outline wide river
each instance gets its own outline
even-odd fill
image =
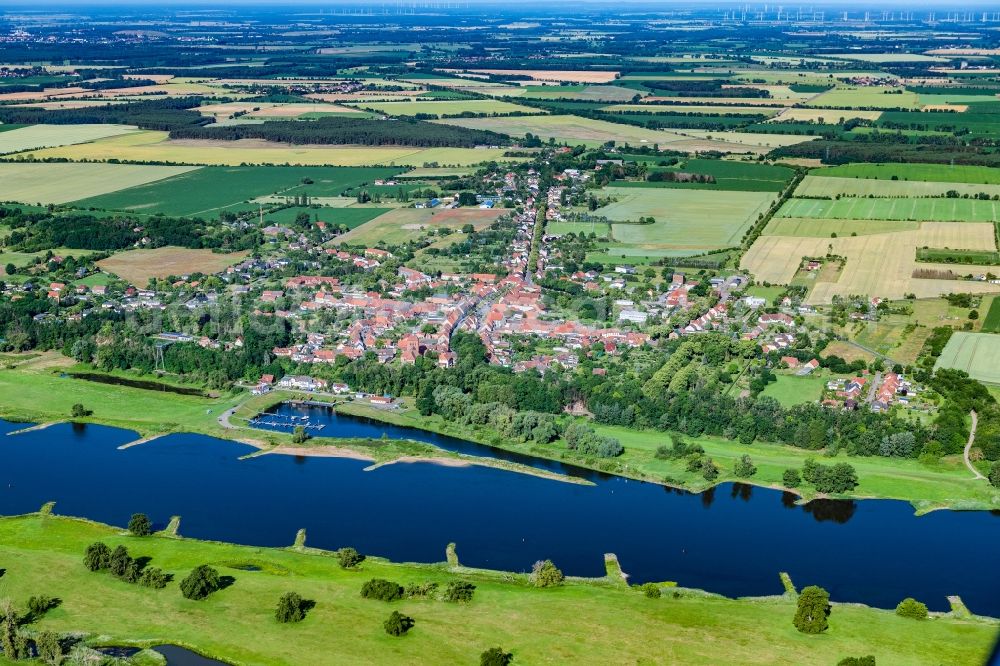
[[[35,511],[46,501],[57,501],[56,512],[124,526],[132,512],[145,512],[161,527],[175,514],[182,515],[181,535],[263,546],[291,545],[297,529],[306,527],[310,546],[331,549],[347,545],[397,561],[442,562],[446,543],[455,540],[463,564],[526,572],[537,559],[552,558],[568,575],[603,576],[603,553],[614,552],[633,582],[670,581],[731,596],[781,594],[778,572],[787,571],[799,587],[815,583],[828,589],[835,601],[856,601],[887,608],[912,595],[936,610],[947,610],[946,595],[959,594],[974,613],[1000,615],[1000,518],[996,513],[939,511],[917,518],[909,504],[894,501],[816,502],[798,507],[790,494],[738,484],[725,484],[700,495],[620,478],[589,474],[596,486],[572,484],[479,466],[457,468],[425,463],[395,464],[365,473],[367,463],[357,460],[266,455],[239,461],[252,447],[199,435],[173,435],[124,450],[117,447],[136,438],[135,433],[106,427],[65,424],[9,437],[3,435],[24,426],[0,421],[0,515]],[[313,424],[324,418],[323,436],[416,436],[451,448],[457,440],[309,409],[282,407],[282,417],[306,413]],[[461,448],[492,456],[494,450],[462,441]],[[538,466],[559,470],[560,464],[541,461]]]

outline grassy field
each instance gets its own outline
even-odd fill
[[[482,209],[474,208],[445,210],[404,208],[390,211],[351,231],[337,239],[338,243],[362,244],[372,246],[382,242],[390,245],[404,243],[410,240],[414,240],[425,234],[435,232],[442,228],[448,228],[457,233],[465,224],[471,224],[478,229],[485,228],[504,212],[498,209]]]
[[[987,333],[977,333],[957,332],[952,335],[934,367],[954,368],[965,371],[972,377],[981,381],[1000,385],[1000,336]]]
[[[1000,332],[1000,298],[993,298],[988,311],[983,321],[981,331],[984,333],[996,333]]]
[[[909,91],[887,86],[878,86],[858,87],[842,86],[830,90],[806,102],[806,106],[817,107],[883,109],[897,108],[916,109],[921,105],[917,94]]]
[[[983,481],[974,480],[957,455],[932,466],[923,465],[913,460],[854,457],[841,456],[834,460],[848,462],[857,469],[860,484],[855,493],[856,497],[883,497],[909,500],[920,511],[945,506],[1000,506],[1000,492]],[[756,485],[781,488],[781,474],[790,467],[800,468],[806,458],[816,457],[816,453],[796,448],[757,442],[750,446],[719,438],[701,437],[696,440],[720,467],[721,472],[718,481],[740,481],[732,472],[735,461],[745,454],[749,454],[759,471],[750,481]],[[636,431],[614,426],[596,426],[600,433],[618,438],[626,449],[621,462],[654,478],[669,478],[690,488],[703,489],[709,485],[699,474],[686,472],[685,461],[658,460],[654,456],[656,447],[671,443],[666,433],[651,431]],[[812,491],[807,487],[798,489],[807,494]]]
[[[764,235],[827,238],[834,234],[838,236],[867,235],[919,229],[919,222],[900,220],[859,220],[782,217],[776,217],[771,218],[764,231]]]
[[[594,101],[623,102],[630,101],[640,92],[634,89],[611,85],[574,85],[560,86],[542,85],[538,86],[530,85],[525,87],[526,91],[522,97],[536,99],[568,99],[584,101]]]
[[[777,374],[775,382],[768,385],[762,393],[763,395],[774,398],[786,408],[798,404],[818,401],[826,382],[826,378],[816,374],[812,374],[800,377],[793,374]]]
[[[1000,202],[955,198],[906,198],[890,199],[843,198],[838,200],[792,199],[786,202],[778,212],[778,216],[785,217],[868,220],[874,219],[885,220],[946,221],[967,222],[996,222],[1000,217]]]
[[[98,262],[98,266],[103,270],[118,276],[141,288],[145,287],[150,278],[165,278],[172,275],[179,276],[199,272],[206,274],[216,273],[241,260],[246,256],[246,251],[228,254],[216,253],[206,249],[191,249],[168,246],[154,249],[139,249],[118,253]]]
[[[513,113],[543,113],[539,110],[534,108],[497,100],[474,100],[419,101],[391,102],[356,102],[351,104],[363,109],[371,110],[393,116],[413,116],[419,114],[433,114],[441,117],[448,116],[455,116],[465,113],[483,114],[490,115],[494,114],[503,115]]]
[[[0,154],[14,153],[32,149],[65,146],[98,140],[103,138],[136,133],[136,128],[131,126],[104,124],[80,124],[78,125],[35,125],[0,133]]]
[[[658,114],[693,113],[724,116],[733,115],[757,115],[772,116],[782,110],[777,108],[754,106],[743,106],[700,104],[665,104],[642,103],[638,104],[627,104],[609,105],[601,110],[617,113],[632,113],[636,112]]]
[[[781,192],[795,174],[792,170],[779,166],[732,160],[715,160],[694,158],[686,160],[675,167],[666,168],[654,167],[651,172],[680,172],[710,175],[716,179],[713,183],[656,181],[615,181],[614,187],[655,187],[681,189],[704,189],[761,192]]]
[[[915,180],[935,182],[946,182],[978,184],[1000,184],[1000,170],[992,167],[980,166],[950,165],[909,163],[857,163],[823,168],[818,174],[834,177],[890,180],[894,177],[900,180]]]
[[[843,656],[874,653],[881,663],[905,666],[944,663],[978,663],[986,656],[996,630],[996,623],[947,617],[921,623],[858,605],[833,605],[829,630],[819,637],[799,634],[790,622],[796,605],[790,596],[737,601],[682,591],[654,600],[609,579],[572,581],[553,590],[529,587],[524,576],[438,565],[397,564],[370,557],[356,571],[343,571],[327,552],[248,547],[162,536],[140,538],[125,536],[120,529],[71,518],[35,515],[0,519],[0,554],[8,568],[3,581],[4,594],[23,604],[30,594],[57,596],[63,601],[34,627],[67,633],[80,631],[105,641],[149,645],[161,640],[187,646],[208,655],[247,664],[353,663],[408,664],[473,663],[487,647],[500,645],[515,654],[517,663],[652,663],[649,636],[657,636],[656,654],[669,654],[673,663],[716,664],[721,653],[732,663],[780,665],[835,662]],[[122,544],[176,577],[164,590],[154,590],[120,582],[108,575],[88,572],[79,561],[86,546],[99,540],[113,547]],[[430,600],[407,600],[390,604],[360,598],[360,586],[370,578],[385,578],[402,584],[467,580],[477,585],[474,600],[463,605]],[[198,603],[182,598],[176,581],[193,568],[208,562],[236,580],[231,586]],[[316,604],[301,624],[281,625],[272,617],[278,597],[293,590]],[[415,618],[417,625],[403,638],[389,637],[381,624],[393,608]],[[236,568],[249,562],[262,570],[250,572]]]
[[[772,122],[781,122],[788,121],[817,123],[846,121],[854,119],[877,120],[881,115],[882,111],[843,109],[814,109],[798,107],[783,110],[776,116],[772,118]]]
[[[853,197],[942,197],[949,191],[954,191],[961,195],[975,195],[983,191],[991,196],[1000,194],[1000,185],[945,182],[862,179],[846,177],[825,177],[821,175],[810,175],[805,177],[795,190],[796,195],[803,197],[835,197],[839,195]],[[826,170],[816,170],[815,174],[825,174]]]
[[[504,149],[341,146],[323,146],[315,145],[295,146],[251,140],[238,142],[189,140],[170,141],[166,132],[143,131],[132,134],[73,146],[32,150],[27,147],[16,148],[40,159],[52,157],[74,160],[117,160],[133,162],[166,162],[174,164],[237,166],[246,164],[318,166],[423,166],[433,163],[441,165],[466,166],[503,158]]]
[[[305,213],[313,218],[331,225],[345,225],[350,229],[360,226],[383,214],[390,212],[390,208],[359,206],[357,207],[324,207],[317,210],[310,207],[299,207],[285,208],[265,216],[265,221],[269,223],[288,224],[294,221],[298,214]]]
[[[183,216],[210,215],[261,196],[276,194],[291,196],[306,194],[313,196],[339,196],[342,192],[398,174],[401,170],[396,168],[326,167],[289,167],[260,166],[256,167],[206,167],[157,182],[126,189],[110,194],[76,201],[76,206]]]
[[[142,185],[192,171],[194,167],[100,164],[41,163],[0,163],[0,200],[47,204],[59,204]]]
[[[875,355],[847,342],[836,340],[828,344],[821,354],[824,358],[832,356],[836,356],[842,358],[850,363],[856,360],[862,360],[867,363],[874,359]]]
[[[477,129],[484,129],[520,138],[529,132],[546,140],[551,138],[559,142],[596,147],[610,141],[631,145],[652,144],[688,152],[715,150],[726,152],[766,152],[771,147],[810,140],[815,137],[754,134],[744,134],[690,130],[656,130],[569,115],[535,115],[537,116],[484,118],[459,118],[434,121]]]
[[[614,238],[618,242],[647,249],[704,250],[737,245],[747,229],[773,201],[775,194],[766,192],[739,192],[657,188],[611,188],[603,189],[602,194],[614,197],[617,201],[599,209],[596,213],[612,220],[636,220],[640,217],[653,216],[657,222],[651,225],[619,224],[613,225]]]

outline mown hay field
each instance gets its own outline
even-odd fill
[[[72,145],[120,135],[137,133],[138,129],[133,126],[106,124],[80,124],[76,125],[34,125],[0,133],[0,154],[16,153],[27,150]]]
[[[103,164],[45,163],[10,163],[0,163],[0,201],[14,201],[26,203],[59,204],[108,193],[165,179],[194,170],[199,167]]]
[[[806,102],[806,106],[817,107],[880,109],[891,109],[895,108],[912,109],[919,108],[920,104],[917,94],[900,88],[888,86],[876,86],[856,87],[844,86],[832,89]]]
[[[993,383],[1000,383],[1000,336],[987,333],[956,332],[952,336],[935,364],[935,368],[951,368],[964,371],[977,380]]]
[[[786,121],[828,123],[854,119],[876,120],[882,115],[882,111],[872,110],[830,109],[816,109],[795,107],[783,110],[772,118],[772,122]]]
[[[807,301],[814,304],[829,304],[833,297],[860,294],[898,299],[912,293],[919,298],[930,298],[950,293],[1000,293],[1000,286],[981,281],[914,278],[913,273],[917,268],[944,271],[953,271],[958,274],[995,272],[1000,275],[1000,267],[980,266],[974,267],[916,262],[916,248],[925,246],[991,250],[996,248],[992,224],[924,222],[918,230],[834,238],[761,235],[741,259],[741,267],[753,273],[758,280],[787,285],[796,274],[803,257],[822,257],[830,251],[847,259],[846,264],[835,282],[815,282]]]
[[[783,217],[812,217],[832,219],[862,219],[973,222],[996,222],[1000,217],[1000,202],[955,198],[843,198],[838,200],[792,199],[782,206],[777,215]]]
[[[425,209],[404,208],[390,211],[372,220],[353,229],[337,239],[337,243],[359,244],[374,246],[381,242],[392,245],[414,240],[428,233],[432,233],[444,228],[450,229],[453,233],[458,233],[465,224],[472,224],[475,229],[479,230],[488,226],[505,211],[498,209],[465,208],[461,209]]]
[[[243,259],[249,253],[241,252],[228,254],[216,253],[206,249],[191,249],[169,246],[153,249],[138,249],[115,254],[97,263],[102,270],[116,275],[139,287],[145,287],[151,277],[162,278],[185,275],[197,272],[208,274],[219,272]]]
[[[723,152],[753,153],[768,152],[772,147],[804,142],[816,138],[808,136],[774,135],[696,130],[656,130],[569,115],[537,115],[525,116],[485,118],[455,118],[432,121],[477,129],[484,129],[520,138],[529,132],[546,140],[550,138],[560,142],[597,147],[612,140],[618,144],[653,145],[689,152],[716,150]]]
[[[1000,169],[983,166],[951,165],[915,163],[854,163],[824,168],[818,175],[851,178],[914,180],[938,182],[1000,184]]]
[[[920,223],[914,221],[896,220],[860,220],[838,219],[779,217],[772,218],[762,234],[773,236],[786,236],[824,238],[830,238],[834,233],[838,236],[865,235],[902,231],[915,230],[919,228]]]
[[[390,115],[413,116],[419,114],[431,114],[441,116],[451,116],[465,113],[484,114],[497,114],[501,115],[515,113],[542,114],[541,110],[508,102],[496,100],[480,100],[407,101],[384,101],[370,102],[364,101],[351,103],[360,109],[372,110]]]
[[[225,141],[191,140],[169,140],[166,132],[145,131],[134,134],[77,145],[29,151],[36,158],[65,158],[71,160],[117,160],[135,162],[164,162],[178,164],[238,166],[244,164],[359,166],[381,165],[388,166],[422,166],[429,163],[463,166],[503,159],[504,149],[393,147],[371,146],[331,146],[309,145],[298,146],[255,140]],[[15,135],[15,131],[4,133],[0,136]]]
[[[632,221],[651,216],[657,221],[653,224],[613,224],[613,238],[620,243],[644,249],[707,250],[738,245],[747,229],[773,202],[775,194],[771,192],[743,192],[658,188],[620,188],[610,187],[602,190],[602,195],[614,197],[617,201],[597,210],[596,214],[604,216],[613,221]]]
[[[807,175],[795,190],[796,197],[834,197],[838,196],[859,197],[879,197],[883,198],[902,197],[941,197],[950,191],[954,191],[960,195],[985,193],[991,196],[1000,195],[1000,184],[985,184],[925,181],[882,180],[839,177],[828,177],[821,175]],[[826,170],[818,170],[816,174],[823,174]]]

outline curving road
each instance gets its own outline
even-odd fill
[[[974,443],[977,426],[977,414],[974,410],[970,411],[971,421],[971,426],[969,438],[963,453],[964,463],[973,474],[975,479],[986,479],[986,477],[980,473],[972,463],[969,457],[970,451]]]

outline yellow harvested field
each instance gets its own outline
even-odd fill
[[[921,110],[924,111],[941,111],[962,113],[968,110],[968,105],[962,104],[946,104],[932,104],[924,105]]]
[[[501,76],[513,75],[528,76],[535,80],[542,81],[554,81],[576,83],[608,83],[614,81],[620,73],[616,71],[555,70],[523,70],[501,69],[471,69],[466,71],[473,73],[490,74]]]
[[[918,230],[835,238],[772,236],[760,236],[741,260],[741,267],[753,273],[757,280],[787,285],[795,275],[803,257],[824,256],[831,247],[833,254],[847,257],[846,265],[836,282],[816,282],[807,300],[811,304],[828,304],[833,297],[862,294],[898,299],[911,292],[919,298],[935,297],[949,293],[1000,293],[1000,286],[981,282],[912,278],[915,269],[952,270],[960,274],[967,272],[984,273],[990,271],[1000,274],[1000,267],[979,266],[972,268],[916,262],[916,248],[925,246],[943,248],[982,250],[996,250],[992,225],[987,223],[950,223],[924,222]]]
[[[385,165],[390,166],[419,166],[434,162],[443,165],[465,166],[487,161],[503,159],[504,149],[338,146],[307,145],[299,146],[256,140],[222,141],[194,140],[169,140],[166,132],[143,131],[127,135],[80,145],[30,151],[25,154],[41,159],[53,157],[74,160],[117,160],[133,162],[162,162],[179,164],[238,166],[244,164],[359,166]],[[0,151],[6,135],[14,134],[22,130],[0,133]]]
[[[818,122],[835,123],[841,120],[861,119],[866,120],[878,120],[883,112],[876,110],[830,109],[796,108],[789,108],[781,111],[772,118],[770,122],[792,121],[797,122]]]
[[[29,91],[25,91],[0,94],[0,101],[7,102],[7,101],[38,100],[48,99],[52,97],[60,97],[79,92],[86,92],[85,88],[77,87],[67,87],[65,88],[46,88],[39,92]]]
[[[164,179],[199,168],[188,166],[170,166],[78,163],[21,163],[8,162],[0,164],[0,201],[15,201],[25,203],[60,204],[103,194]]]
[[[145,287],[150,278],[165,278],[169,276],[180,276],[198,272],[206,274],[214,274],[242,260],[249,253],[243,252],[227,254],[215,253],[207,249],[191,249],[167,246],[162,248],[133,250],[116,254],[96,263],[103,270],[118,276],[139,287]]]

